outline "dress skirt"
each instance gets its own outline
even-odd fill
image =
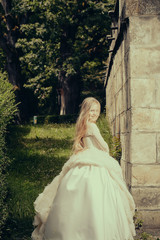
[[[135,208],[133,199],[128,191],[123,179],[119,164],[108,154],[96,149],[97,150],[87,150],[75,156],[71,157],[70,164],[66,165],[62,170],[64,173],[63,177],[55,179],[44,191],[35,202],[35,208],[37,212],[37,215],[35,219],[35,225],[39,225],[32,235],[32,238],[36,240],[133,240],[133,236],[135,235],[135,230],[133,222],[134,208]],[[108,160],[107,164],[96,164],[97,160],[95,162],[95,154],[101,158],[105,156],[104,162]],[[90,158],[90,162],[85,160],[85,157]],[[45,215],[47,211],[47,216]]]

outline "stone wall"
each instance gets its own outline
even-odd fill
[[[108,40],[112,41],[110,45],[110,52],[108,60],[108,69],[105,82],[106,90],[106,103],[107,113],[111,126],[113,135],[120,136],[122,147],[122,153],[121,164],[124,176],[128,186],[135,200],[137,209],[140,211],[144,220],[144,226],[148,232],[153,232],[160,237],[160,0],[120,0],[116,2],[115,11],[110,13],[112,18],[112,36],[108,36]]]

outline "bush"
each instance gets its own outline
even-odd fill
[[[0,213],[1,211],[0,220],[0,238],[1,240],[2,230],[7,217],[7,207],[5,203],[6,196],[7,192],[6,177],[6,169],[9,164],[10,161],[6,154],[6,152],[5,137],[7,124],[10,122],[13,117],[13,116],[16,111],[16,106],[14,98],[14,94],[12,90],[12,84],[8,83],[6,74],[0,72]]]
[[[43,124],[58,123],[75,123],[77,119],[78,115],[76,114],[72,114],[68,115],[51,115],[41,116],[37,116],[37,123],[39,124]],[[33,118],[29,121],[32,123],[33,123]]]

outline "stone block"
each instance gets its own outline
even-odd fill
[[[157,16],[151,16],[139,17],[135,16],[137,17],[130,17],[130,25],[129,29],[130,39],[130,43],[133,45],[147,47],[153,48],[160,45],[159,38],[160,40],[160,30],[159,17]]]
[[[132,61],[131,63],[130,51],[129,51],[125,53],[124,59],[125,63],[124,67],[125,69],[124,68],[125,78],[127,82],[128,82],[131,75],[131,65]]]
[[[142,79],[142,78],[146,79],[147,78],[151,79],[154,78],[155,74],[159,74],[160,68],[160,47],[155,48],[157,47],[151,48],[153,47],[145,48],[143,46],[139,47],[137,46],[131,45],[130,50],[130,62],[131,66],[130,73],[131,78]]]
[[[125,178],[126,166],[126,162],[125,159],[124,161],[122,157],[120,163],[122,169],[122,173],[124,178],[125,181],[126,179]]]
[[[122,96],[122,91],[120,90],[116,95],[116,116],[118,116],[121,112]]]
[[[112,135],[115,136],[116,134],[115,130],[116,128],[116,123],[115,118],[111,123],[111,127]]]
[[[131,104],[130,93],[129,95],[130,88],[129,90],[129,85],[128,81],[123,85],[122,92],[122,105],[123,111],[125,111],[130,108]]]
[[[114,102],[109,106],[107,103],[106,110],[107,114],[109,118],[109,121],[112,122],[115,118],[115,102]]]
[[[126,162],[130,162],[130,133],[126,133],[125,144],[125,158]]]
[[[126,133],[126,112],[123,112],[120,117],[121,118],[120,121],[120,130],[122,135]]]
[[[160,12],[160,1],[158,0],[127,0],[126,2],[126,6],[125,17],[135,15],[147,15],[151,14],[149,15],[159,14]]]
[[[121,161],[122,160],[126,161],[125,160],[125,142],[126,134],[121,132],[120,135],[120,139],[122,151]]]
[[[160,130],[160,109],[142,108],[134,108],[136,109],[132,109],[132,129],[135,130],[141,131],[145,131],[154,132],[152,131],[159,132]]]
[[[108,107],[106,107],[106,113],[109,123],[113,122],[112,121],[111,115],[111,111],[108,110]]]
[[[122,157],[121,155],[122,162],[125,161],[125,162],[129,162],[130,158],[129,160],[130,145],[129,147],[130,143],[130,133],[124,133],[126,134],[121,134],[120,137],[122,152]]]
[[[151,164],[149,165],[133,165],[132,168],[132,178],[131,180],[132,186],[149,186],[160,187],[160,164],[155,164],[151,165]]]
[[[130,49],[130,34],[128,30],[124,36],[124,41],[123,39],[124,45],[124,53],[125,55],[129,53]],[[128,63],[127,62],[127,64],[128,64]]]
[[[123,58],[121,66],[121,75],[122,81],[122,85],[124,85],[126,81],[125,70],[125,63]]]
[[[138,210],[143,209],[148,209],[152,210],[156,209],[160,209],[160,187],[158,188],[151,188],[142,187],[138,188],[132,188],[132,194],[134,198],[136,204],[136,208],[138,208]]]
[[[160,210],[148,211],[150,210],[146,211],[145,210],[143,211],[139,211],[142,218],[144,220],[143,225],[144,228],[153,229],[159,229],[159,234],[160,234],[160,228],[159,228],[160,224]]]
[[[125,111],[127,110],[126,107],[126,103],[124,102],[124,98],[123,93],[124,95],[124,91],[123,87],[122,87],[119,93],[120,97],[120,108],[119,106],[120,110],[120,114],[121,114]]]
[[[130,158],[130,162],[135,163],[141,163],[145,164],[152,163],[156,163],[156,134],[154,133],[146,133],[136,132],[132,132],[131,135],[131,147]]]
[[[114,102],[114,98],[116,93],[115,88],[116,76],[112,79],[111,90],[110,94],[111,100],[112,104]]]
[[[157,149],[156,153],[157,151],[157,163],[160,163],[160,133],[158,133],[157,136],[156,149],[157,147],[156,151]]]
[[[132,107],[156,107],[156,81],[153,79],[136,79],[132,78],[131,85],[131,103]]]
[[[127,133],[131,131],[131,112],[129,109],[128,111],[124,111],[120,116],[120,129],[122,134]]]
[[[130,109],[126,111],[126,132],[131,132],[131,126],[132,128],[131,123],[131,117],[132,113]]]
[[[111,95],[110,90],[109,92],[107,88],[106,95],[106,105],[108,109],[110,108],[112,104],[111,101]]]
[[[126,90],[123,84],[122,91],[122,102],[121,111],[123,112],[127,110],[127,106],[126,97],[126,91],[124,90]]]
[[[126,164],[125,175],[126,183],[128,187],[129,190],[131,186],[132,171],[132,166],[128,161]]]
[[[120,66],[117,72],[116,85],[116,93],[121,89],[123,84],[122,79],[121,72],[121,68]]]
[[[122,102],[123,100],[123,106],[124,110],[127,110],[131,108],[131,93],[130,84],[130,80],[128,80],[128,82],[127,80],[123,86],[123,94],[122,99],[123,97]]]
[[[116,132],[116,135],[119,135],[120,133],[120,115],[118,116],[116,116],[116,130],[115,128]]]
[[[156,100],[156,107],[159,108],[160,108],[160,71],[158,75],[157,73],[157,76],[155,76],[156,81],[155,79],[156,88],[156,92],[155,96]]]

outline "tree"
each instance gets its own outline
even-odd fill
[[[57,108],[55,103],[60,103],[60,114],[66,114],[75,113],[78,109],[81,90],[85,87],[92,90],[102,85],[101,80],[103,71],[104,61],[107,56],[107,45],[106,36],[109,32],[110,20],[108,14],[108,10],[114,6],[107,0],[52,0],[35,1],[27,0],[13,0],[11,5],[8,0],[2,2],[2,8],[0,12],[6,13],[1,15],[1,29],[3,33],[0,38],[0,44],[7,57],[7,69],[9,76],[9,81],[15,86],[18,92],[22,92],[24,88],[32,91],[36,97],[38,105],[42,109],[41,113],[49,110],[55,112]],[[22,104],[25,99],[21,99]],[[12,18],[12,24],[10,23]]]
[[[8,123],[12,120],[14,115],[17,110],[17,106],[16,106],[14,97],[15,97],[12,89],[12,85],[8,82],[6,78],[7,78],[5,73],[2,74],[1,70],[0,73],[0,213],[1,211],[0,218],[0,239],[2,239],[2,231],[4,227],[4,225],[8,215],[6,201],[7,191],[6,176],[7,168],[11,160],[7,157],[6,150],[7,152],[5,138],[6,134],[6,130]]]
[[[42,2],[37,3],[38,16],[32,16],[29,23],[21,26],[21,30],[24,34],[24,38],[18,40],[17,47],[22,49],[24,54],[21,60],[22,68],[26,73],[29,79],[25,86],[32,89],[39,99],[41,103],[46,100],[46,96],[50,97],[56,94],[55,87],[60,97],[61,106],[59,114],[64,114],[75,113],[78,108],[81,91],[83,87],[88,85],[91,88],[101,85],[100,80],[102,77],[104,62],[107,56],[107,49],[108,44],[106,40],[106,36],[109,32],[110,20],[108,14],[108,10],[114,6],[105,1],[96,1],[74,0],[70,1],[60,0],[51,1],[47,0]]]
[[[24,84],[24,77],[21,72],[21,70],[19,58],[20,54],[15,47],[17,40],[20,36],[20,25],[25,23],[28,17],[24,15],[20,17],[14,14],[13,8],[14,8],[12,1],[8,0],[1,0],[0,11],[0,46],[2,49],[6,57],[6,65],[5,67],[8,74],[8,79],[9,81],[14,87],[17,102],[20,102],[19,107],[19,112],[18,116],[19,120],[20,121],[25,119],[27,114],[25,100],[23,84]]]

